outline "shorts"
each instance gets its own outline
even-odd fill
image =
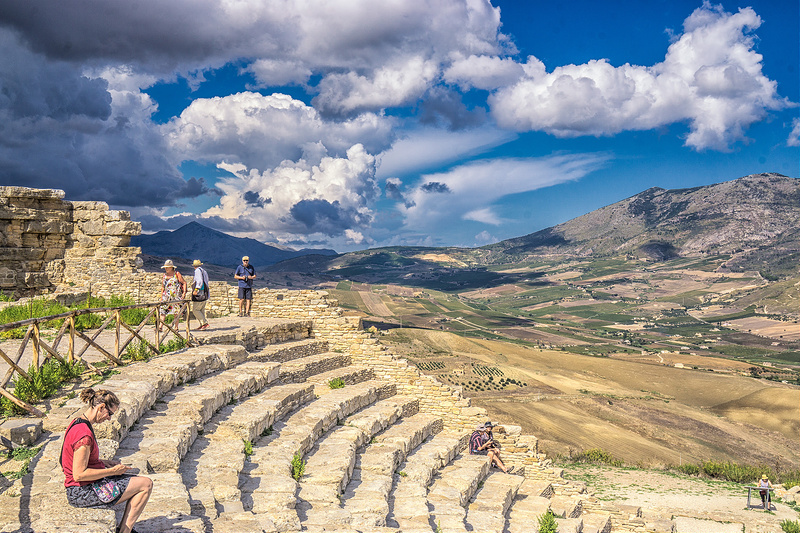
[[[472,452],[470,452],[472,456],[473,455],[488,455],[488,450],[486,449],[482,450],[476,450]]]
[[[105,502],[101,501],[91,486],[101,480],[100,479],[89,484],[82,486],[78,486],[66,487],[66,493],[68,502],[74,507],[107,509],[112,507],[117,504],[120,498],[127,488],[132,475],[118,475],[116,476],[108,476],[101,479],[105,481],[113,480],[120,489],[120,495],[114,500],[110,502]]]
[[[252,300],[252,288],[246,288],[240,287],[238,290],[238,298],[241,300],[245,299],[250,300]]]

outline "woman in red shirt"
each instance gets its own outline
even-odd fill
[[[109,420],[119,407],[120,401],[113,392],[106,390],[95,390],[88,388],[81,392],[80,399],[89,406],[82,416],[73,420],[66,430],[61,455],[61,462],[64,473],[67,498],[70,504],[77,507],[100,508],[110,508],[119,503],[126,502],[126,507],[117,531],[121,533],[136,533],[133,526],[141,514],[152,492],[152,480],[146,477],[125,474],[131,468],[114,461],[107,461],[99,459],[99,447],[93,431],[93,424],[98,424]]]

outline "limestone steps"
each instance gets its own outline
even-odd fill
[[[349,365],[324,372],[310,377],[305,381],[314,385],[315,394],[320,395],[326,394],[331,391],[330,383],[334,380],[340,380],[346,385],[352,385],[368,380],[375,379],[374,371],[368,367],[360,365]]]
[[[186,486],[189,490],[192,513],[212,519],[217,518],[220,510],[230,513],[242,510],[241,493],[238,488],[240,475],[246,459],[245,442],[251,443],[263,434],[267,433],[276,420],[280,420],[285,414],[313,398],[313,388],[308,384],[288,384],[270,387],[258,394],[248,398],[237,404],[225,406],[204,426],[203,435],[197,438],[181,464],[179,470]]]
[[[312,355],[319,354],[328,351],[328,342],[326,341],[313,338],[305,338],[300,340],[288,341],[281,343],[270,344],[250,353],[248,357],[249,360],[268,361],[281,363]]]
[[[166,394],[137,422],[136,429],[130,430],[117,451],[116,459],[127,464],[138,466],[142,472],[177,472],[181,461],[204,424],[223,406],[258,391],[277,379],[280,365],[275,363],[248,362],[189,384],[180,386]]]
[[[348,416],[382,399],[396,394],[394,384],[371,380],[331,392],[295,412],[284,421],[274,424],[272,434],[261,438],[254,444],[254,453],[244,468],[240,481],[244,509],[270,519],[279,531],[300,530],[300,520],[295,509],[298,484],[292,476],[292,461],[295,456],[302,458],[309,452],[319,437]]]
[[[325,352],[319,354],[311,355],[288,361],[281,364],[280,373],[280,379],[285,383],[296,383],[305,382],[309,377],[351,365],[351,357],[342,353],[332,352]]]
[[[192,331],[192,337],[199,345],[216,344],[240,345],[251,351],[255,351],[268,345],[310,338],[313,325],[312,320],[295,320],[262,318],[254,319],[245,318],[241,319],[232,318],[218,321],[212,321],[210,328],[202,331]]]
[[[487,477],[479,488],[468,507],[466,522],[472,530],[478,531],[502,533],[506,524],[506,515],[514,500],[525,477],[494,471]]]
[[[465,522],[466,514],[466,505],[478,489],[480,484],[489,472],[490,465],[488,456],[478,455],[463,455],[455,460],[452,464],[443,469],[429,490],[427,500],[430,513],[430,521],[444,531],[467,531]]]
[[[388,525],[400,527],[406,532],[418,529],[430,530],[431,526],[427,512],[428,506],[427,497],[428,487],[439,470],[451,462],[466,445],[468,436],[444,432],[441,432],[423,444],[406,457],[405,461],[398,467],[388,501],[389,505]]]
[[[381,527],[386,525],[389,512],[389,496],[398,467],[404,462],[408,454],[429,437],[441,431],[443,423],[439,417],[423,414],[416,414],[402,420],[374,438],[357,460],[352,478],[343,495],[343,507],[350,517],[350,524],[357,527]]]

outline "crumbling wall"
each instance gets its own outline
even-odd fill
[[[88,287],[94,282],[121,280],[138,271],[137,257],[141,252],[139,248],[128,247],[130,237],[141,233],[141,223],[131,221],[128,212],[109,210],[108,204],[101,202],[76,202],[64,201],[64,191],[19,187],[0,187],[0,290],[21,297],[53,292],[60,286]]]

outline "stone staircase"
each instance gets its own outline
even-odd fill
[[[536,467],[522,466],[512,475],[492,470],[486,457],[465,454],[469,431],[449,429],[441,416],[422,411],[420,397],[398,393],[397,383],[381,378],[368,364],[354,364],[347,353],[329,350],[325,342],[312,338],[308,321],[273,320],[238,331],[206,332],[199,346],[142,363],[130,364],[99,386],[115,391],[123,402],[114,418],[96,428],[103,456],[127,463],[154,480],[154,492],[136,528],[140,533],[239,533],[293,531],[389,532],[535,532],[538,517],[549,510],[558,517],[560,532],[646,531],[635,520],[639,512],[604,511],[605,504],[592,499],[583,486],[566,481],[543,460]],[[44,422],[43,452],[30,464],[32,473],[22,478],[17,499],[0,494],[0,532],[97,533],[114,532],[115,511],[72,508],[66,501],[58,458],[64,426],[84,408],[76,398],[50,411]],[[345,383],[344,388],[331,388],[333,379]],[[301,475],[296,469],[301,460],[305,467]]]

